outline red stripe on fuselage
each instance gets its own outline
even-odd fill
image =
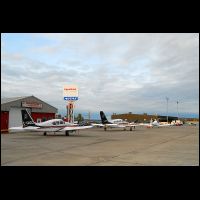
[[[77,126],[39,126],[39,128],[60,128],[73,127],[79,127]]]

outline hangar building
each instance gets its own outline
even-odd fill
[[[134,122],[132,121],[141,122],[150,122],[151,119],[156,119],[160,122],[166,122],[167,120],[167,116],[151,115],[147,115],[147,113],[141,114],[133,114],[130,112],[126,114],[119,114],[113,113],[113,115],[111,115],[111,119],[120,119],[127,120],[129,122]],[[171,121],[179,119],[177,117],[169,116],[168,115],[168,120],[171,124]]]
[[[24,109],[28,109],[34,121],[38,123],[41,122],[55,118],[55,114],[59,111],[54,107],[43,101],[39,99],[34,96],[25,96],[23,97],[3,98],[1,98],[1,132],[7,132],[9,127],[13,127],[20,126],[22,125],[22,121],[21,110]]]

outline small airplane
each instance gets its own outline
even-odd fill
[[[183,124],[183,122],[179,120],[175,120],[170,123],[174,126],[182,126]]]
[[[199,126],[199,122],[186,122],[185,124],[192,126]]]
[[[21,110],[22,116],[22,122],[23,126],[17,127],[13,127],[9,128],[9,131],[13,132],[20,131],[29,131],[40,132],[44,132],[45,137],[47,134],[47,132],[65,132],[65,136],[69,136],[69,132],[73,132],[73,131],[90,128],[94,127],[92,126],[78,126],[77,124],[73,124],[68,122],[66,122],[60,119],[54,119],[39,123],[35,123],[27,110]]]
[[[123,128],[125,131],[127,127],[130,127],[130,132],[131,130],[132,132],[133,126],[135,130],[135,126],[139,126],[141,125],[132,124],[128,123],[130,122],[124,121],[121,119],[116,119],[108,121],[103,111],[100,111],[100,115],[102,123],[103,124],[92,124],[93,126],[104,127],[105,132],[107,129],[108,128]]]
[[[165,127],[174,126],[171,124],[161,124],[156,120],[153,121],[151,118],[150,124],[141,124],[142,126],[146,126],[147,128],[160,127]]]

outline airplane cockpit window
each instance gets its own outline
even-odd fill
[[[56,125],[63,124],[63,122],[59,120],[57,121],[52,122],[53,125]]]

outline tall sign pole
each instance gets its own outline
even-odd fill
[[[65,85],[63,88],[63,97],[64,99],[67,103],[66,108],[67,106],[67,114],[68,122],[73,123],[74,123],[74,115],[75,101],[79,100],[78,99],[78,87],[75,85]]]
[[[74,123],[74,106],[75,108],[74,103],[73,101],[69,101],[66,107],[67,107],[67,114],[68,122],[73,123]]]

